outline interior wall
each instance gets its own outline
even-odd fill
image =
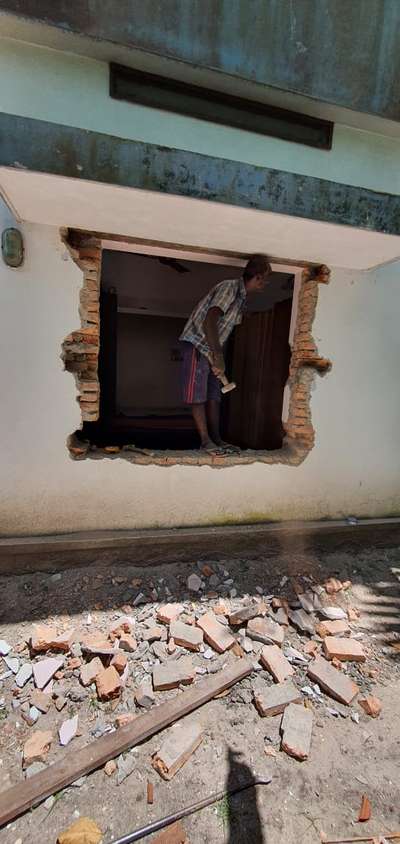
[[[0,504],[0,529],[3,535],[41,534],[67,531],[209,524],[258,520],[337,518],[350,515],[363,516],[400,515],[399,476],[400,472],[398,363],[400,355],[398,316],[400,308],[400,264],[367,273],[333,268],[330,285],[321,286],[313,333],[322,352],[332,360],[333,370],[322,378],[316,377],[311,403],[317,443],[301,466],[257,464],[224,468],[182,466],[162,467],[133,465],[121,459],[72,461],[65,446],[68,435],[81,424],[73,375],[64,372],[60,356],[63,337],[79,325],[78,313],[81,273],[61,245],[57,228],[31,224],[22,226],[26,252],[25,264],[18,270],[8,269],[0,259],[1,336],[0,374],[3,396],[0,430],[2,477]],[[7,210],[0,206],[0,228],[12,222]]]
[[[183,412],[180,385],[180,363],[174,352],[179,351],[179,336],[185,324],[184,319],[161,316],[148,316],[124,313],[119,313],[117,325],[117,377],[116,412],[129,416],[137,416],[173,410]]]

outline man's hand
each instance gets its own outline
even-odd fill
[[[221,377],[225,372],[225,364],[224,357],[222,352],[212,352],[212,365],[211,367],[213,372],[216,377]]]

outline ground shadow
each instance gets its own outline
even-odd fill
[[[257,794],[256,787],[252,786],[228,798],[226,844],[242,844],[245,840],[253,844],[266,844],[262,829],[262,824],[257,804]],[[228,754],[228,760],[229,768],[226,787],[229,792],[255,779],[254,775],[248,765],[243,760],[243,755],[229,747]]]

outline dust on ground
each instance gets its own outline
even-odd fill
[[[252,700],[255,682],[273,683],[272,676],[258,664],[261,642],[249,642],[244,628],[234,628],[235,636],[248,650],[255,669],[252,675],[187,717],[203,726],[203,741],[170,782],[164,781],[150,764],[168,731],[159,734],[130,751],[135,761],[131,774],[118,786],[118,770],[109,778],[102,769],[93,772],[0,830],[1,844],[55,844],[58,834],[80,816],[93,817],[103,832],[104,844],[219,790],[233,787],[253,775],[272,777],[271,784],[248,790],[183,820],[190,844],[205,842],[225,843],[306,844],[332,838],[382,834],[400,830],[398,767],[400,736],[400,691],[399,650],[392,646],[400,639],[399,602],[400,548],[328,551],[321,549],[311,558],[301,553],[249,560],[211,559],[141,568],[121,560],[112,566],[100,558],[96,565],[0,578],[0,638],[12,646],[8,657],[19,659],[19,666],[53,655],[33,655],[27,646],[35,623],[50,625],[61,631],[74,627],[74,652],[61,655],[65,661],[60,674],[53,681],[51,709],[30,726],[32,679],[16,693],[15,676],[0,658],[0,791],[24,779],[21,749],[35,730],[51,731],[54,737],[44,764],[51,764],[114,728],[118,715],[143,712],[135,701],[135,690],[151,673],[157,661],[172,660],[189,653],[182,647],[172,654],[167,653],[168,630],[155,642],[145,642],[146,630],[158,624],[155,611],[163,604],[178,601],[183,604],[182,620],[192,622],[207,610],[225,604],[232,613],[252,599],[269,606],[273,595],[297,607],[299,591],[319,594],[324,604],[353,609],[350,633],[362,644],[367,657],[365,664],[344,663],[342,668],[360,687],[359,699],[373,694],[383,703],[380,717],[370,718],[355,699],[349,707],[338,704],[307,679],[307,662],[291,656],[295,682],[314,717],[310,756],[302,763],[280,751],[280,716],[260,718]],[[99,702],[94,685],[84,688],[80,682],[81,667],[70,659],[86,661],[78,642],[95,631],[107,634],[122,615],[134,618],[133,634],[137,641],[136,651],[126,653],[128,664],[123,691],[115,701]],[[206,644],[202,652],[190,654],[196,671],[196,682],[241,658],[229,651],[219,655]],[[293,647],[308,661],[303,649],[312,638],[322,648],[320,636],[300,633],[291,624],[286,628],[283,650]],[[66,748],[59,745],[58,730],[63,722],[78,713],[78,734]],[[321,585],[330,577],[352,582],[349,588],[328,596]],[[362,824],[357,822],[362,795],[367,794],[372,806],[371,820]],[[154,692],[155,705],[180,691]],[[154,804],[147,805],[147,781],[154,784]],[[67,699],[61,712],[54,704],[58,696]],[[188,577],[198,575],[194,582],[198,590],[188,590]],[[322,619],[319,613],[310,615],[315,624]]]

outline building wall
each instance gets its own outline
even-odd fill
[[[399,144],[397,137],[387,137],[335,123],[332,151],[324,151],[186,117],[111,99],[109,95],[108,63],[7,39],[0,39],[0,111],[146,142],[316,177],[360,187],[400,194]]]
[[[399,476],[400,456],[398,445],[400,406],[398,387],[400,280],[400,265],[363,273],[334,268],[329,286],[321,286],[313,336],[333,363],[333,370],[322,378],[316,377],[311,407],[317,442],[303,464],[297,467],[257,464],[228,468],[135,466],[121,459],[72,461],[65,446],[68,435],[79,426],[80,416],[73,376],[64,371],[60,356],[62,339],[77,325],[81,272],[65,251],[56,228],[31,224],[22,226],[26,248],[26,263],[18,270],[9,270],[0,259],[0,293],[2,318],[0,372],[3,396],[0,430],[2,476],[0,506],[0,529],[3,535],[34,534],[81,530],[210,524],[258,520],[333,518],[349,515],[370,516],[400,514]],[[9,214],[1,205],[0,230],[12,221]]]

